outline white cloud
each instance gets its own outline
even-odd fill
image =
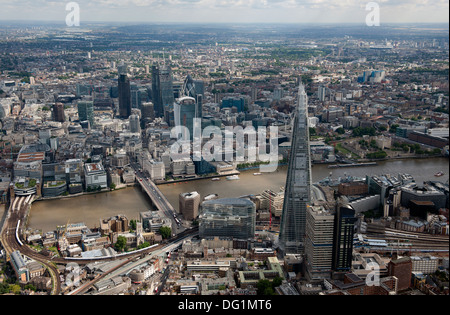
[[[366,13],[365,9],[367,2],[379,2],[383,22],[448,22],[448,13],[449,5],[448,0],[306,0],[73,0],[79,4],[82,14],[82,19],[93,21],[97,20],[106,21],[144,21],[167,22],[318,22],[360,22],[364,21]],[[0,19],[19,19],[40,20],[44,19],[59,20],[65,20],[65,5],[72,0],[64,1],[36,0],[2,0],[2,9],[0,13]]]

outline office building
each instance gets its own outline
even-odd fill
[[[232,237],[238,239],[246,239],[253,238],[255,233],[256,213],[256,207],[254,203],[247,199],[229,198],[231,199],[219,199],[206,201],[202,203],[199,219],[199,233],[201,238],[214,237]]]
[[[142,120],[147,123],[148,122],[152,122],[155,118],[154,104],[151,102],[143,102],[141,105],[141,110]]]
[[[355,230],[355,224],[357,220],[355,216],[355,210],[349,205],[338,207],[335,213],[334,226],[333,266],[333,271],[346,272],[350,270],[352,265],[353,242]]]
[[[11,255],[11,264],[15,273],[16,277],[19,281],[21,283],[27,283],[30,279],[30,273],[28,269],[20,252],[18,251],[14,251]]]
[[[129,122],[130,132],[133,133],[140,133],[141,131],[140,124],[140,120],[138,115],[130,115],[129,118]]]
[[[412,269],[412,261],[410,257],[402,257],[400,258],[391,260],[388,265],[388,272],[389,276],[395,276],[398,280],[398,285],[397,287],[398,291],[406,290],[411,287]]]
[[[226,97],[222,99],[222,104],[221,108],[231,108],[235,107],[237,110],[237,112],[244,112],[245,108],[245,99],[242,97]]]
[[[318,281],[332,277],[331,276],[332,267],[333,241],[334,237],[333,229],[335,217],[330,211],[320,206],[321,207],[308,207],[306,215],[306,230],[305,245],[306,267],[306,274],[309,281]]]
[[[162,66],[154,65],[152,68],[152,91],[153,95],[152,99],[154,104],[154,108],[156,117],[165,117],[165,112],[173,108],[174,100],[174,93],[172,71],[169,66]]]
[[[64,106],[65,105],[61,103],[57,103],[52,106],[52,117],[53,121],[60,122],[65,122]]]
[[[280,230],[280,250],[285,254],[300,254],[304,253],[304,243],[306,223],[306,216],[307,206],[310,202],[311,198],[311,171],[309,141],[309,128],[308,123],[307,96],[303,84],[300,84],[298,103],[294,125],[289,163],[287,175],[286,186]]]
[[[204,87],[204,82],[200,80],[195,80],[189,75],[188,75],[184,82],[182,90],[182,94],[185,96],[191,97],[195,99],[197,108],[196,107],[197,117],[202,118],[203,103]]]
[[[96,189],[99,187],[103,188],[107,188],[107,174],[102,164],[100,163],[87,163],[84,165],[85,171],[85,180],[86,188]]]
[[[319,86],[318,89],[318,97],[319,101],[323,102],[324,100],[325,102],[326,94],[326,87],[322,86]]]
[[[192,140],[194,135],[194,123],[196,118],[200,117],[198,111],[197,105],[194,98],[190,97],[184,97],[177,100],[174,105],[174,114],[175,126],[186,127],[189,132],[189,138],[187,135],[183,135],[182,139],[187,140]],[[199,125],[198,128],[202,128]]]
[[[121,73],[119,74],[118,83],[119,108],[119,117],[121,118],[128,119],[131,114],[131,110],[132,106],[131,101],[131,87],[129,79],[126,73]]]
[[[193,220],[197,218],[201,199],[200,195],[196,192],[191,192],[189,193],[183,193],[179,195],[179,210],[183,216],[186,220]]]
[[[94,124],[94,103],[91,101],[79,101],[78,104],[78,113],[80,122],[88,121],[91,128]]]

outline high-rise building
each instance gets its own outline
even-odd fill
[[[94,122],[94,105],[93,101],[79,101],[78,104],[78,113],[80,122],[87,121],[89,122],[90,126],[93,126]]]
[[[334,228],[334,238],[335,236],[333,252],[333,270],[339,272],[347,272],[351,270],[352,264],[353,242],[355,230],[355,224],[357,220],[354,209],[349,205],[345,206],[338,206],[335,213]]]
[[[204,87],[204,82],[200,80],[194,80],[189,74],[183,84],[183,90],[182,92],[184,96],[188,96],[193,98],[196,100],[198,117],[202,118],[203,103]]]
[[[132,115],[129,117],[130,131],[132,133],[140,133],[141,129],[140,128],[140,120],[138,115]]]
[[[199,118],[198,108],[195,99],[191,97],[184,97],[177,100],[174,105],[174,116],[175,126],[182,126],[187,128],[189,132],[189,137],[183,135],[184,140],[193,140],[194,126],[195,118]]]
[[[192,192],[188,193],[183,193],[179,195],[179,209],[185,220],[193,220],[197,218],[201,199],[200,195],[196,192]]]
[[[411,287],[412,267],[412,261],[410,257],[407,256],[396,259],[393,259],[389,262],[388,267],[388,272],[389,276],[395,276],[398,280],[398,291],[406,290]]]
[[[152,90],[153,96],[152,98],[154,105],[156,117],[164,117],[166,111],[173,108],[174,100],[174,93],[172,71],[169,66],[163,66],[153,65],[152,70]]]
[[[307,278],[311,281],[318,281],[329,278],[331,278],[333,249],[333,228],[335,216],[332,212],[320,206],[318,207],[308,207],[306,215],[306,225],[305,248],[306,264]]]
[[[150,122],[154,120],[155,118],[154,104],[151,102],[145,102],[141,104],[141,108],[142,120],[146,122]]]
[[[119,105],[119,117],[121,118],[128,119],[131,114],[131,110],[132,106],[131,101],[131,87],[129,79],[126,73],[119,73],[118,83]]]
[[[288,170],[286,183],[285,194],[280,230],[280,249],[283,254],[303,254],[306,223],[306,216],[307,206],[311,200],[311,170],[309,140],[308,109],[307,111],[308,101],[304,86],[300,83],[298,102],[294,124]]]
[[[318,97],[319,101],[325,101],[326,93],[326,87],[325,87],[321,85],[321,86],[318,87]]]
[[[202,203],[199,219],[199,234],[201,238],[212,237],[232,237],[238,239],[246,239],[253,238],[255,233],[256,215],[256,205],[251,201],[247,199],[230,198],[228,199],[219,199],[206,201]]]
[[[251,89],[251,99],[253,102],[257,100],[258,98],[258,88],[256,86],[252,86]]]
[[[57,103],[53,105],[52,110],[53,108],[52,116],[53,120],[57,122],[64,122],[65,120],[64,108],[64,104],[60,103]]]

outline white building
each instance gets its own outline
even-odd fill
[[[165,167],[165,163],[152,160],[150,161],[149,161],[147,169],[150,175],[150,177],[152,181],[159,180],[164,180],[166,175]]]
[[[417,272],[425,274],[431,274],[437,271],[438,269],[439,264],[439,260],[437,257],[426,255],[428,256],[412,256],[410,257],[412,262],[412,272]]]
[[[102,164],[100,163],[86,163],[84,166],[85,170],[85,174],[86,188],[90,187],[92,188],[96,188],[99,186],[102,188],[107,188],[107,174]]]

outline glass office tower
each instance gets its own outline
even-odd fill
[[[236,239],[246,239],[253,238],[255,233],[256,217],[256,207],[254,203],[247,199],[229,198],[231,199],[220,199],[202,202],[199,218],[199,234],[201,238],[212,237],[232,237]]]
[[[279,242],[280,244],[280,249],[283,254],[304,254],[304,246],[307,206],[311,200],[311,169],[310,158],[309,137],[308,114],[307,106],[308,99],[303,84],[300,83],[298,102],[298,106],[294,122],[291,149],[287,177],[282,216],[281,221]]]

